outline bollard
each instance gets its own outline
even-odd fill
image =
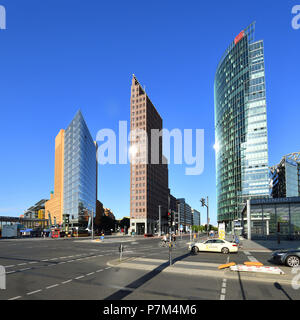
[[[172,240],[170,240],[169,243],[169,265],[172,266]]]
[[[5,268],[4,266],[0,266],[0,290],[6,290],[6,275]]]

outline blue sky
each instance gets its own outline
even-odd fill
[[[133,72],[144,86],[162,117],[165,129],[205,129],[205,169],[201,176],[188,176],[184,174],[185,166],[171,165],[169,169],[169,185],[174,196],[183,197],[193,208],[200,209],[199,199],[206,196],[210,198],[212,222],[216,223],[215,166],[214,146],[214,75],[219,60],[229,44],[239,32],[252,22],[256,20],[256,39],[264,39],[267,87],[269,151],[270,166],[277,163],[284,154],[300,150],[299,127],[300,110],[299,93],[299,74],[300,30],[295,30],[291,27],[292,7],[300,1],[279,0],[275,1],[261,0],[244,1],[236,0],[219,1],[187,0],[115,1],[89,0],[85,1],[67,0],[40,1],[36,0],[0,0],[0,4],[5,6],[7,13],[7,30],[0,30],[0,106],[1,110],[0,171],[0,215],[18,215],[42,198],[48,198],[54,183],[54,138],[61,128],[66,128],[80,107],[93,138],[101,128],[110,128],[118,132],[118,120],[129,120],[129,111],[131,76]],[[119,217],[129,215],[129,165],[99,165],[98,198]],[[206,218],[205,210],[201,208],[203,223]]]

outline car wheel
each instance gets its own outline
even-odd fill
[[[290,267],[295,267],[300,265],[300,258],[296,256],[289,256],[286,260],[286,264]]]
[[[194,246],[193,248],[192,246],[192,252],[193,254],[197,254],[199,251],[198,247]]]
[[[222,248],[221,252],[224,254],[228,254],[229,253],[229,249],[225,247],[226,248]]]

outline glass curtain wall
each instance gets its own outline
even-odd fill
[[[97,177],[96,168],[96,147],[80,111],[79,111],[65,131],[64,169],[64,207],[63,212],[70,215],[70,220],[76,222],[80,225],[87,225],[90,216],[92,212],[95,214],[96,208],[96,181]]]
[[[239,34],[239,35],[226,51],[218,66],[215,78],[215,123],[216,149],[216,174],[218,218],[218,222],[229,222],[241,218],[241,212],[246,199],[253,196],[267,197],[269,193],[268,176],[268,152],[266,106],[265,91],[264,54],[262,41],[254,42],[254,23]]]

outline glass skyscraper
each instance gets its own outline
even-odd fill
[[[64,138],[64,177],[63,200],[63,214],[70,214],[70,220],[81,225],[85,225],[90,217],[92,212],[95,214],[96,210],[97,176],[97,170],[96,155],[97,147],[93,140],[82,115],[79,110],[70,124],[65,131]]]
[[[268,147],[267,128],[266,95],[264,57],[264,48],[263,41],[255,41],[254,35],[255,29],[255,24],[251,24],[236,37],[225,52],[218,66],[215,77],[214,91],[215,97],[215,134],[217,193],[218,221],[227,223],[227,227],[232,228],[232,221],[241,219],[241,211],[246,200],[250,198],[268,197],[269,193],[268,166]]]

